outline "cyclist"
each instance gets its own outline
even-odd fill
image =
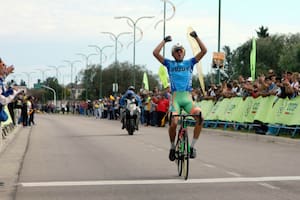
[[[200,108],[195,105],[192,99],[191,93],[192,89],[192,77],[193,69],[195,64],[200,61],[207,51],[206,47],[197,35],[198,34],[194,31],[189,34],[197,41],[201,51],[192,58],[191,59],[183,60],[185,55],[185,50],[183,46],[179,44],[173,45],[171,52],[175,60],[170,60],[162,56],[160,52],[166,43],[172,41],[171,35],[166,37],[160,42],[153,52],[154,57],[167,68],[168,73],[171,86],[172,98],[170,102],[170,110],[174,115],[179,113],[181,108],[186,112],[192,114],[200,114],[201,112]],[[176,129],[178,121],[178,117],[173,119],[169,128],[169,136],[171,144],[169,155],[169,159],[174,162],[175,158],[175,145]],[[203,121],[203,119],[199,119],[199,117],[196,117],[197,124],[195,125],[193,137],[190,148],[190,158],[196,158],[196,150],[194,147],[195,144],[200,135],[202,125],[199,120]]]
[[[126,106],[126,99],[130,99],[135,98],[137,107],[137,111],[136,126],[136,130],[138,130],[139,118],[140,108],[142,104],[141,101],[140,97],[135,93],[135,87],[133,86],[129,86],[127,91],[125,93],[121,98],[119,103],[121,107],[125,108],[124,107]],[[124,120],[126,116],[125,111],[126,113],[126,109],[123,109],[121,111],[121,117],[122,129],[126,128],[125,127],[125,120]]]

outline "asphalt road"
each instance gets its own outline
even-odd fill
[[[133,200],[189,199],[226,200],[239,199],[243,200],[254,199],[274,200],[299,199],[300,193],[300,142],[293,139],[281,139],[270,136],[262,136],[242,133],[232,133],[214,130],[204,130],[196,146],[198,154],[197,158],[191,161],[189,181],[185,181],[177,176],[176,165],[168,160],[169,142],[166,128],[148,127],[141,127],[135,135],[130,136],[122,129],[119,121],[74,116],[41,114],[36,116],[37,125],[30,128],[19,128],[14,139],[4,152],[0,153],[0,180],[3,184],[0,188],[0,199],[35,200],[61,200],[78,199],[91,200],[95,199],[108,200],[128,199]]]

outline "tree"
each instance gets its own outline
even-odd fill
[[[256,44],[257,49],[256,58],[256,74],[266,74],[267,70],[272,68],[277,74],[277,75],[281,75],[284,71],[293,71],[291,72],[299,71],[300,65],[300,34],[288,35],[280,34],[276,34],[268,36],[269,37],[258,38]],[[232,61],[232,65],[234,73],[234,78],[237,78],[238,75],[242,75],[246,77],[250,76],[250,59],[251,43],[251,39],[250,39],[233,51]]]
[[[233,51],[232,53],[230,47],[225,45],[223,48],[223,50],[225,54],[224,69],[224,70],[228,75],[230,80],[230,77],[232,77],[234,73],[232,63],[233,55]]]
[[[58,82],[57,78],[53,77],[48,77],[42,84],[54,89],[56,91],[57,99],[57,100],[61,100],[62,99],[63,89],[62,87]],[[52,100],[54,99],[53,94],[53,92],[49,90],[46,90],[45,95],[46,101],[48,100]]]
[[[269,37],[268,28],[269,27],[260,26],[258,32],[256,29],[256,31],[258,38],[264,38]]]
[[[279,59],[279,68],[282,72],[287,70],[292,71],[299,71],[300,65],[300,34],[298,33],[299,34],[291,35],[287,36],[286,38],[285,45],[282,51],[282,53]]]
[[[133,73],[135,73],[136,77],[136,83],[135,87],[137,92],[142,88],[142,84],[143,76],[144,72],[147,72],[149,84],[150,89],[155,87],[153,86],[158,86],[157,76],[153,75],[152,72],[147,70],[145,66],[136,65],[133,69],[133,65],[127,62],[120,63],[116,62],[118,63],[113,63],[104,69],[102,71],[102,94],[107,97],[113,94],[113,84],[115,81],[115,74],[117,75],[118,89],[118,93],[123,93],[127,90],[128,86],[132,85]],[[97,99],[99,96],[99,89],[100,71],[98,65],[93,65],[81,71],[80,74],[81,80],[80,78],[81,85],[87,89],[87,94],[86,90],[80,95],[80,99],[85,99],[86,95],[88,99]]]

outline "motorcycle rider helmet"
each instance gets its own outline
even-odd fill
[[[132,90],[128,90],[127,94],[126,95],[127,100],[128,99],[132,99],[134,96],[134,92]]]
[[[133,86],[129,86],[128,89],[129,90],[135,91],[135,87]]]

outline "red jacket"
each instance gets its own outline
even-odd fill
[[[167,112],[169,108],[169,100],[165,98],[162,98],[158,99],[156,103],[157,103],[157,111],[163,112]]]

